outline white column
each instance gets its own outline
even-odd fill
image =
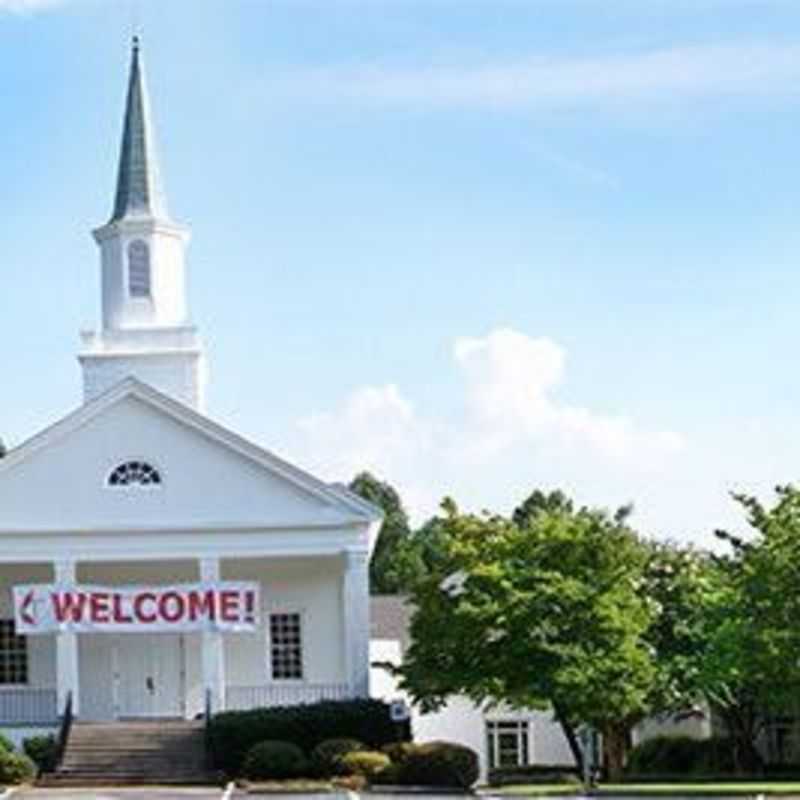
[[[67,629],[62,629],[56,635],[56,679],[59,714],[64,710],[68,695],[72,692],[72,711],[75,716],[79,715],[80,699],[79,663],[77,634]],[[74,587],[76,580],[75,562],[71,560],[54,561],[54,576],[56,585],[64,587]]]
[[[205,704],[205,691],[210,690],[211,694],[211,708],[214,713],[224,710],[225,706],[225,669],[224,642],[222,632],[215,631],[204,631],[202,635],[202,669]],[[201,582],[216,582],[220,580],[220,567],[219,558],[214,557],[200,559],[200,576]]]
[[[345,659],[348,687],[353,697],[369,697],[369,630],[370,626],[369,603],[369,554],[367,550],[345,550],[344,558],[343,591],[342,595],[345,632]]]

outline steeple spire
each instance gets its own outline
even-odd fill
[[[101,394],[125,376],[132,375],[191,406],[202,410],[204,406],[206,372],[203,342],[190,321],[186,283],[185,250],[190,237],[189,229],[169,219],[160,183],[138,38],[134,36],[115,203],[110,221],[93,231],[101,256],[101,293],[102,325],[99,331],[85,333],[79,359],[83,369],[85,398],[89,400]]]
[[[143,67],[141,61],[139,37],[134,35],[132,45],[132,55],[114,209],[110,222],[132,217],[147,217],[164,220],[168,219],[165,196],[162,189],[151,121],[150,107]]]

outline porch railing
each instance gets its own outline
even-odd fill
[[[0,725],[16,726],[54,725],[58,723],[59,717],[57,694],[56,689],[22,688],[0,689]]]
[[[346,683],[283,685],[276,684],[253,686],[229,686],[226,691],[226,710],[243,710],[276,706],[286,706],[313,703],[325,700],[341,700],[350,698],[351,693]]]
[[[208,687],[205,691],[205,701],[203,717],[204,729],[204,737],[205,765],[208,772],[211,773],[214,763],[214,759],[211,735],[212,707],[212,692]]]
[[[61,723],[56,746],[56,767],[60,767],[64,757],[74,717],[73,712],[73,695],[71,691],[67,695],[64,711],[61,718]]]

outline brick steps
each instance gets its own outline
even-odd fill
[[[101,724],[77,723],[73,725],[61,765],[56,772],[45,775],[38,781],[39,785],[52,787],[116,785],[193,784],[215,783],[213,777],[207,773],[203,722],[130,722]]]

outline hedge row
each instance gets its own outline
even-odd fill
[[[322,741],[339,738],[352,738],[364,743],[371,749],[379,749],[384,745],[401,739],[411,740],[410,724],[399,725],[391,721],[388,704],[371,698],[340,701],[328,701],[312,704],[220,713],[212,718],[209,731],[211,748],[215,767],[229,775],[239,775],[245,756],[254,745],[267,740],[287,742],[295,745],[305,753],[310,753]]]
[[[478,779],[479,767],[477,754],[469,748],[451,742],[431,742],[423,744],[406,744],[400,747],[397,743],[384,747],[383,751],[366,751],[361,744],[352,740],[337,739],[323,742],[315,748],[310,758],[296,745],[289,742],[266,740],[253,746],[244,757],[241,776],[253,781],[319,778],[337,776],[337,780],[354,778],[364,784],[438,787],[466,790]]]
[[[712,737],[704,740],[683,736],[658,736],[644,741],[633,749],[629,756],[626,772],[631,775],[644,776],[648,774],[660,775],[675,774],[685,775],[708,774],[730,774],[734,769],[734,745],[732,740],[724,737]]]
[[[489,784],[493,786],[501,786],[517,784],[568,784],[582,780],[577,767],[572,765],[537,764],[533,765],[494,768],[489,771],[488,778]]]

